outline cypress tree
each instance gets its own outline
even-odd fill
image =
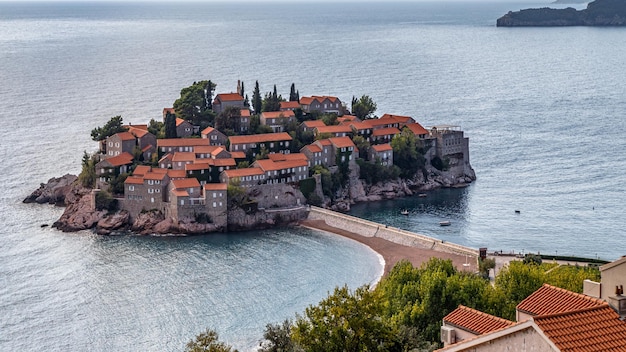
[[[260,92],[259,85],[258,81],[256,81],[255,86],[253,93],[252,103],[254,112],[256,114],[260,114],[262,109],[262,100]]]

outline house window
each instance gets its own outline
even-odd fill
[[[216,202],[213,202],[213,207],[215,208],[217,206]]]
[[[133,187],[132,185],[128,187],[129,192],[130,191],[134,191],[134,185]]]
[[[189,188],[188,190],[190,194],[193,194],[193,188]]]
[[[151,198],[151,203],[154,203],[155,201],[154,197]]]
[[[217,140],[217,136],[215,135],[211,135],[211,140]]]
[[[181,199],[180,201],[180,205],[184,205],[184,199]]]
[[[213,198],[217,198],[215,197],[217,196],[215,192],[213,192]]]
[[[116,142],[115,145],[116,148],[119,147],[119,142]]]
[[[160,193],[160,189],[158,188],[154,191],[156,191],[156,193]]]
[[[219,202],[219,206],[222,207],[223,205],[223,203],[221,202]]]
[[[148,192],[150,194],[154,193],[154,191],[151,187],[150,189],[149,187]]]

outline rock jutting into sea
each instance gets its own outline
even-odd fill
[[[620,0],[595,0],[587,5],[586,9],[578,11],[570,7],[564,9],[542,8],[526,9],[514,12],[510,12],[498,19],[496,25],[500,27],[546,26],[544,27],[561,26],[622,26],[626,25],[626,1]]]

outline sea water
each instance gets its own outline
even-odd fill
[[[274,84],[284,97],[294,82],[301,95],[334,95],[349,104],[353,96],[369,95],[378,105],[377,113],[409,115],[425,126],[447,123],[459,125],[470,139],[470,159],[479,180],[466,189],[429,192],[429,196],[355,206],[352,213],[464,245],[516,252],[529,251],[615,259],[624,254],[624,202],[626,78],[622,57],[626,57],[626,36],[623,28],[495,28],[495,19],[509,11],[547,4],[503,2],[319,3],[0,3],[0,102],[3,127],[0,131],[0,224],[0,350],[175,351],[207,327],[219,331],[221,339],[244,351],[255,349],[266,325],[294,317],[338,286],[356,287],[375,282],[381,271],[378,255],[350,240],[302,229],[280,229],[236,234],[175,238],[125,236],[103,237],[84,232],[67,234],[39,226],[57,220],[63,209],[46,206],[21,204],[21,200],[50,177],[79,172],[82,153],[96,150],[89,131],[117,115],[136,125],[160,118],[163,107],[171,107],[182,88],[207,78],[218,84],[217,92],[233,92],[239,79],[250,96],[257,79],[263,92],[271,91]],[[437,226],[440,220],[451,220],[449,228]],[[409,217],[398,214],[404,207],[410,210]]]

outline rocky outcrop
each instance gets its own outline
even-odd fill
[[[67,174],[61,177],[49,179],[47,183],[41,183],[40,187],[23,200],[24,203],[35,203],[42,204],[47,203],[51,204],[64,205],[67,194],[72,191],[72,184],[77,180],[77,176],[69,174]]]
[[[585,10],[578,11],[574,8],[558,9],[549,8],[527,9],[514,12],[510,12],[498,19],[496,23],[497,27],[542,26],[626,26],[626,2],[622,0],[597,0],[588,4]]]
[[[104,235],[109,235],[117,231],[125,230],[129,222],[130,218],[129,213],[124,210],[111,214],[107,214],[101,219],[97,222],[96,226],[96,230],[97,234]]]

